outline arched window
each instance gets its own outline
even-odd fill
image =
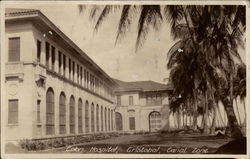
[[[110,131],[110,109],[108,107],[108,131]]]
[[[105,131],[107,131],[107,108],[105,106],[104,116],[105,114],[104,118],[105,117],[104,121],[105,123]]]
[[[155,112],[151,112],[149,115],[149,126],[150,132],[155,132],[161,129],[161,114],[159,112],[153,111]]]
[[[64,93],[65,92],[61,92],[59,99],[59,133],[61,134],[65,134],[66,132],[66,97]]]
[[[55,128],[54,130],[55,125],[54,108],[55,110],[54,103],[54,92],[52,88],[50,88],[47,90],[46,97],[46,134],[49,135],[54,134],[55,132]]]
[[[113,110],[111,108],[111,129],[113,132]]]
[[[131,130],[135,130],[136,127],[135,122],[135,110],[128,110],[129,122],[129,129]]]
[[[122,119],[122,115],[118,112],[115,113],[116,129],[117,131],[121,131],[123,127]]]
[[[85,123],[86,133],[88,133],[90,131],[89,126],[89,104],[87,100],[85,103]]]
[[[70,99],[70,133],[75,133],[75,100],[73,96],[71,96]]]
[[[92,102],[91,107],[91,132],[94,132],[95,128],[94,130],[95,127],[94,118],[94,105]]]
[[[83,132],[82,121],[82,112],[83,114],[82,109],[82,102],[81,97],[78,101],[78,132],[81,133]]]
[[[97,105],[96,108],[96,128],[97,130],[95,131],[99,132],[99,105]]]
[[[101,129],[102,133],[104,130],[104,126],[103,121],[104,123],[103,118],[103,106],[101,106]]]

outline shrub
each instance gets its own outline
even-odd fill
[[[23,139],[19,141],[19,144],[22,149],[25,149],[29,151],[33,151],[42,150],[50,148],[57,148],[65,146],[77,144],[94,141],[97,140],[101,140],[119,136],[119,134],[117,133],[110,133],[108,134],[95,134],[78,136],[68,137],[55,138],[47,139],[40,139],[36,140],[32,139]]]

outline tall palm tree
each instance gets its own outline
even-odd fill
[[[174,84],[174,93],[182,94],[184,99],[193,98],[193,90],[198,89],[202,91],[205,99],[205,108],[207,108],[208,98],[213,92],[210,90],[218,89],[222,90],[219,94],[219,98],[225,109],[228,119],[229,126],[233,137],[241,137],[242,134],[238,126],[237,120],[233,108],[232,98],[233,90],[233,81],[230,73],[234,68],[234,57],[240,59],[237,50],[238,45],[243,43],[240,38],[245,26],[245,6],[193,6],[171,5],[166,6],[154,5],[125,5],[119,6],[105,5],[100,10],[100,6],[93,8],[91,12],[93,18],[98,9],[100,13],[95,26],[95,31],[99,28],[104,19],[113,11],[119,9],[121,10],[121,14],[117,31],[117,41],[124,36],[128,28],[133,21],[133,17],[135,14],[139,14],[139,22],[138,20],[136,47],[137,51],[142,46],[151,27],[158,30],[163,20],[168,20],[170,23],[172,37],[179,40],[169,51],[169,55],[168,67],[171,71],[171,78],[177,79]],[[231,77],[229,81],[225,81],[230,88],[218,85],[217,76],[222,75]],[[191,64],[187,67],[182,67],[188,64]],[[230,92],[229,94],[225,92]]]

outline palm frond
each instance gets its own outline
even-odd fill
[[[142,6],[141,7],[141,12],[140,17],[138,23],[138,28],[136,42],[136,51],[141,47],[144,42],[149,31],[149,27],[151,26],[155,29],[158,30],[160,26],[161,22],[162,24],[162,19],[161,10],[159,5],[144,5]]]
[[[126,32],[128,28],[131,24],[131,22],[133,15],[132,10],[136,8],[136,6],[126,5],[124,5],[122,9],[121,16],[119,22],[119,24],[117,32],[116,41],[115,43],[117,43],[118,39],[121,37],[123,37]]]
[[[172,35],[175,35],[173,34],[177,31],[175,30],[177,25],[181,23],[180,22],[183,18],[183,13],[180,7],[181,6],[175,5],[168,5],[164,7],[164,14],[166,18],[166,20],[170,22],[171,31]]]
[[[111,12],[114,7],[113,5],[106,5],[102,11],[102,12],[99,17],[94,28],[95,31],[99,31],[98,30],[100,26],[104,20]],[[95,12],[94,10],[93,12]]]

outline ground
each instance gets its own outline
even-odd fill
[[[208,154],[215,153],[218,147],[230,141],[230,139],[222,136],[221,137],[215,136],[196,134],[162,134],[156,133],[154,134],[132,135],[121,135],[121,136],[108,139],[91,142],[84,143],[66,147],[36,152],[28,152],[31,153],[148,153],[177,154]]]

